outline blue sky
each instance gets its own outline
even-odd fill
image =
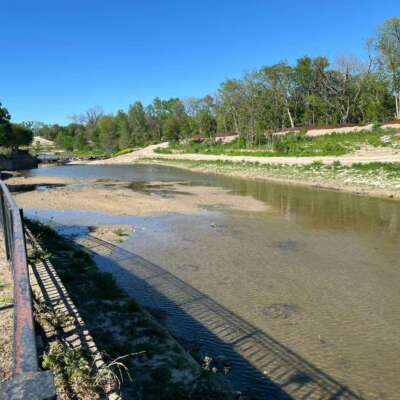
[[[155,1],[101,0],[0,0],[0,100],[10,111],[14,121],[37,120],[52,123],[67,123],[69,114],[81,112],[94,105],[101,105],[108,112],[126,109],[135,99],[147,104],[157,95],[163,98],[199,96],[215,92],[220,82],[227,78],[240,77],[244,71],[283,60],[291,62],[304,55],[326,55],[332,58],[342,53],[363,56],[365,41],[385,19],[399,14],[399,0],[372,1],[368,0],[302,0],[271,1],[253,0],[159,0]]]

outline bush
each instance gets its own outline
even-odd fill
[[[130,153],[135,150],[134,149],[134,148],[126,148],[122,149],[113,154],[113,157],[115,157],[126,154]]]

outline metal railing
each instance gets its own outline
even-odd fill
[[[27,398],[32,399],[50,399],[55,397],[53,377],[49,371],[40,371],[38,362],[37,346],[34,325],[32,306],[32,300],[23,223],[22,212],[18,207],[4,182],[0,181],[0,224],[3,232],[6,256],[12,271],[14,286],[14,303],[13,378],[3,383],[0,388],[0,399],[11,399]]]

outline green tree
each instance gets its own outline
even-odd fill
[[[295,114],[295,106],[293,93],[295,88],[294,83],[294,75],[293,68],[286,63],[280,63],[272,66],[263,67],[261,71],[264,84],[269,88],[272,95],[277,116],[282,122],[282,127],[284,126],[287,115],[290,126],[293,129],[295,122],[294,118]]]
[[[118,148],[118,127],[113,117],[111,116],[105,116],[98,120],[97,124],[97,128],[99,133],[99,141],[102,149],[108,152],[115,152]]]
[[[24,146],[29,146],[31,143],[33,138],[33,134],[32,130],[22,124],[11,124],[11,133],[7,142],[7,146],[11,147],[12,151],[14,152],[18,151],[19,147]]]
[[[217,128],[217,124],[215,118],[208,109],[204,109],[202,110],[201,110],[196,114],[195,119],[199,128],[200,135],[204,136],[205,137],[211,138],[215,136]]]
[[[137,101],[130,106],[128,113],[128,120],[132,143],[142,145],[146,142],[147,138],[148,126],[147,118],[142,103]]]
[[[400,119],[400,17],[393,17],[384,22],[384,23],[378,30],[376,40],[376,47],[378,51],[380,64],[385,75],[390,79],[392,91],[394,95],[395,105],[395,115],[396,119]]]
[[[55,143],[58,148],[61,148],[67,151],[73,151],[74,147],[74,138],[65,130],[67,129],[60,129],[57,134],[55,138]]]
[[[120,110],[115,117],[115,122],[117,127],[117,131],[119,148],[121,149],[126,148],[132,145],[132,136],[129,125],[128,117],[126,113],[121,110]]]
[[[4,146],[7,145],[8,141],[10,140],[10,136],[12,131],[10,120],[11,120],[11,117],[7,109],[0,104],[0,146]]]

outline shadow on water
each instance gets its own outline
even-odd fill
[[[40,191],[44,191],[55,188],[60,188],[68,186],[64,184],[56,184],[48,183],[44,185],[42,184],[7,184],[8,187],[11,193],[20,193],[33,191],[37,190]]]
[[[207,355],[213,357],[221,356],[229,360],[232,368],[228,378],[233,387],[254,399],[361,399],[361,397],[268,335],[198,290],[157,265],[133,253],[91,235],[75,237],[75,241],[93,254],[97,263],[102,270],[113,274],[121,286],[145,307],[157,310],[166,317],[163,322],[173,335],[198,345],[202,356]]]

